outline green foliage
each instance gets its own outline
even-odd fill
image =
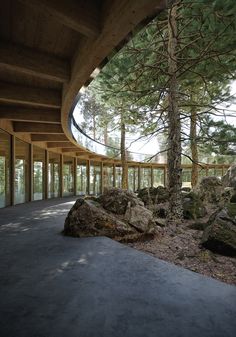
[[[160,134],[167,128],[166,117],[166,112],[168,108],[167,97],[169,89],[168,57],[167,48],[168,41],[167,16],[167,11],[163,11],[156,19],[151,22],[130,41],[104,68],[96,80],[91,83],[90,88],[94,102],[92,109],[85,105],[85,110],[96,112],[96,119],[101,118],[96,123],[98,129],[120,129],[121,119],[126,124],[126,130],[135,133],[139,130],[143,135]],[[236,36],[235,32],[236,24],[236,0],[199,0],[195,1],[187,0],[182,0],[179,5],[178,12],[178,44],[177,61],[178,65],[177,76],[179,83],[179,93],[178,97],[179,109],[182,114],[183,138],[188,139],[186,125],[188,128],[191,109],[195,109],[198,113],[198,127],[203,123],[206,115],[214,113],[221,102],[231,102],[229,88],[231,81],[235,79],[236,64],[235,57]],[[232,146],[218,145],[218,153],[230,153]],[[227,141],[229,132],[224,129],[225,134],[221,134]],[[95,107],[95,101],[100,107]],[[206,137],[212,135],[205,133]]]

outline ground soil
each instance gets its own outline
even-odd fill
[[[189,229],[188,226],[194,221],[186,220],[180,225],[169,225],[160,229],[159,234],[155,236],[153,240],[142,242],[127,243],[128,245],[134,248],[150,254],[163,260],[168,261],[201,274],[206,275],[227,283],[236,285],[236,258],[216,254],[202,247],[201,244],[202,231]],[[204,219],[205,222],[208,219]]]

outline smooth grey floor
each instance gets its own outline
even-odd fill
[[[236,288],[167,263],[125,246],[106,238],[92,238],[80,239],[65,237],[60,234],[66,214],[73,203],[73,199],[59,199],[55,200],[30,203],[0,210],[0,337],[151,337],[219,337],[236,336]]]

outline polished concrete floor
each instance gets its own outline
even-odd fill
[[[219,337],[236,336],[236,288],[167,263],[125,246],[106,238],[91,238],[79,239],[61,236],[61,232],[65,217],[75,199],[57,199],[26,204],[0,210],[0,337],[155,337]]]

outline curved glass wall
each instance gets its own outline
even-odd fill
[[[33,200],[42,200],[44,195],[44,185],[45,159],[45,150],[36,146],[33,146]]]
[[[76,195],[85,195],[87,192],[87,165],[86,161],[77,161],[76,170],[76,177],[77,181],[76,188]]]
[[[0,130],[0,207],[4,207],[10,205],[11,200],[10,193],[10,166],[11,160],[10,162],[11,152],[11,136],[7,133],[2,130]]]
[[[16,139],[15,142],[15,167],[14,188],[14,198],[15,204],[23,203],[27,201],[29,201],[29,144],[18,139]]]
[[[70,196],[74,194],[74,158],[72,157],[67,156],[63,156],[63,196]]]
[[[71,122],[71,131],[74,138],[78,143],[78,144],[82,146],[88,150],[97,154],[106,156],[110,158],[116,159],[120,159],[120,149],[117,148],[112,146],[105,145],[91,138],[90,136],[86,135],[80,127],[76,122],[74,118],[75,117],[72,117]],[[129,161],[142,162],[149,162],[162,163],[166,161],[165,157],[162,155],[158,156],[154,156],[150,154],[144,154],[135,152],[127,151],[127,157]]]
[[[92,195],[97,195],[101,193],[101,167],[100,163],[95,162],[91,162],[90,165],[90,186],[89,193]]]
[[[48,165],[48,198],[52,198],[57,197],[59,196],[60,186],[60,155],[58,154],[49,152]]]

